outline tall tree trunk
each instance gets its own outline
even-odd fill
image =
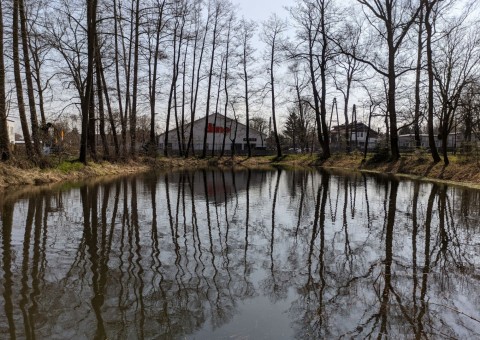
[[[136,141],[137,103],[138,81],[139,57],[139,39],[140,35],[139,31],[140,27],[140,0],[136,0],[135,19],[135,32],[134,55],[134,64],[133,77],[132,108],[130,118],[130,126],[131,148],[130,152],[133,159],[136,157]]]
[[[28,98],[29,105],[31,126],[32,134],[32,138],[34,145],[34,150],[38,157],[41,157],[41,146],[38,121],[36,110],[36,105],[32,77],[29,54],[28,36],[26,18],[25,6],[23,0],[18,0],[21,31],[23,51],[23,58],[24,64]]]
[[[177,17],[175,24],[175,28],[173,34],[173,47],[172,70],[172,77],[171,81],[168,101],[166,122],[164,142],[164,156],[167,157],[168,155],[169,133],[169,128],[171,116],[171,111],[174,92],[174,89],[176,85],[177,79],[177,71],[178,71],[176,67],[177,53],[180,54],[180,51],[177,52],[177,37],[178,21]]]
[[[87,148],[88,144],[87,140],[91,105],[93,93],[93,73],[95,57],[96,16],[97,4],[97,0],[86,0],[87,12],[87,44],[88,59],[86,80],[85,95],[83,96],[82,109],[82,129],[80,145],[79,161],[85,164],[87,163]]]
[[[252,155],[250,142],[249,109],[249,94],[248,79],[246,53],[246,49],[244,49],[244,61],[243,66],[244,82],[245,98],[245,102],[246,124],[246,135],[247,143],[248,157],[250,158]]]
[[[202,41],[202,45],[200,51],[199,61],[197,66],[196,77],[195,81],[195,65],[197,46],[197,40],[200,28],[199,24],[195,37],[194,52],[193,56],[192,69],[192,85],[191,108],[191,122],[190,126],[189,139],[187,145],[187,149],[185,155],[187,157],[189,153],[190,148],[192,148],[192,154],[194,154],[193,137],[194,124],[195,118],[198,95],[199,86],[201,79],[200,74],[203,58],[209,25],[209,16],[205,25],[205,30]],[[196,89],[193,92],[193,87]]]
[[[92,71],[92,83],[90,93],[88,98],[89,100],[88,121],[87,140],[88,148],[90,151],[90,155],[94,161],[98,161],[97,154],[97,130],[96,125],[97,119],[95,110],[95,106],[94,79],[94,74]],[[95,60],[92,62],[94,63],[93,67],[95,68]]]
[[[122,147],[122,153],[125,158],[127,153],[126,146],[126,135],[127,133],[126,118],[124,114],[120,81],[120,76],[119,53],[119,46],[118,41],[119,35],[118,22],[117,5],[117,1],[113,0],[114,20],[114,34],[115,56],[114,54],[115,70],[116,88],[119,110],[119,115],[121,125]],[[104,81],[105,84],[105,78]]]
[[[44,92],[45,88],[42,84],[41,69],[41,63],[39,53],[39,48],[33,45],[31,36],[29,36],[29,49],[32,56],[33,66],[32,64],[33,69],[34,79],[36,84],[38,96],[38,107],[39,105],[41,123],[40,124],[42,128],[47,124],[46,119],[44,103]],[[37,38],[33,37],[33,38],[37,44]]]
[[[328,127],[326,121],[327,112],[326,107],[326,90],[327,86],[326,77],[327,55],[327,50],[328,38],[327,36],[325,18],[326,20],[325,6],[326,6],[324,1],[322,1],[320,7],[321,5],[321,18],[322,46],[321,58],[320,69],[320,75],[322,84],[321,97],[320,99],[321,103],[321,121],[323,133],[322,158],[327,160],[331,156],[330,149],[329,134]]]
[[[100,65],[100,71],[102,82],[103,92],[105,96],[105,100],[109,117],[110,127],[111,133],[113,138],[115,151],[115,156],[117,160],[120,155],[120,148],[118,139],[118,135],[116,129],[115,119],[114,118],[109,96],[107,84],[105,78],[103,67],[101,60],[101,56],[98,60],[98,61]]]
[[[421,146],[420,129],[419,123],[420,119],[420,93],[421,71],[422,65],[423,43],[422,37],[423,33],[423,5],[420,10],[419,19],[418,33],[417,46],[417,64],[416,68],[415,91],[415,102],[414,123],[415,145],[417,149]]]
[[[392,156],[392,160],[397,161],[400,157],[400,152],[398,144],[397,116],[396,113],[396,81],[395,58],[395,50],[393,46],[393,39],[392,37],[389,44],[388,65],[388,108],[390,131],[390,145]],[[389,29],[388,34],[391,34]]]
[[[187,62],[187,57],[189,49],[189,40],[187,40],[184,55],[182,69],[182,93],[181,116],[180,131],[181,137],[180,135],[181,143],[181,150],[183,150],[183,154],[185,154],[186,149],[185,136],[185,120],[186,98],[186,78],[187,68],[186,70]]]
[[[223,158],[225,151],[225,145],[227,132],[227,111],[229,102],[228,79],[229,74],[228,72],[230,52],[231,35],[231,31],[233,22],[233,15],[231,15],[229,21],[228,26],[228,30],[226,40],[225,62],[224,79],[225,102],[224,109],[224,131],[222,145],[221,155]],[[231,153],[233,153],[233,147],[232,142],[230,146],[231,150]]]
[[[275,37],[272,42],[270,60],[270,71],[271,93],[272,115],[273,126],[274,130],[274,136],[276,145],[277,153],[277,157],[280,158],[282,157],[282,152],[277,128],[276,115],[275,89],[274,66],[274,57],[276,45]]]
[[[206,103],[205,123],[204,130],[203,147],[201,157],[204,158],[206,157],[207,149],[207,139],[208,135],[207,131],[208,129],[208,117],[210,113],[210,99],[212,83],[213,69],[213,65],[214,63],[216,46],[217,30],[219,16],[218,9],[215,9],[215,13],[213,30],[212,35],[212,42],[211,51],[210,64],[208,76],[207,94]],[[212,151],[214,147],[212,144]],[[215,130],[213,133],[215,134]]]
[[[149,142],[151,150],[156,150],[155,118],[156,91],[157,80],[158,66],[159,54],[160,40],[160,36],[163,24],[163,13],[164,9],[165,1],[163,1],[160,8],[160,11],[156,28],[155,45],[155,49],[153,59],[153,72],[151,76],[150,95],[150,123]]]
[[[19,15],[18,0],[13,0],[13,25],[12,30],[13,46],[12,50],[13,54],[13,68],[15,81],[15,85],[17,96],[17,102],[19,114],[25,145],[27,156],[30,159],[34,159],[34,151],[30,134],[26,115],[24,98],[23,91],[23,83],[21,77],[20,63],[19,50]]]
[[[344,97],[344,109],[345,125],[345,129],[346,149],[347,153],[350,153],[351,149],[351,133],[349,128],[348,107],[349,100],[350,94],[350,87],[348,84],[347,87],[346,93]]]
[[[175,70],[175,85],[173,88],[174,115],[177,135],[177,142],[179,149],[179,154],[181,157],[184,153],[183,146],[181,140],[181,133],[180,128],[181,128],[178,117],[178,103],[177,86],[178,76],[180,72],[180,62],[182,54],[181,52],[182,50],[183,38],[185,22],[186,22],[183,17],[179,36],[178,49],[178,53],[176,57]]]
[[[96,56],[95,60],[96,76],[97,94],[99,117],[99,131],[102,143],[103,149],[103,159],[110,159],[110,153],[107,139],[105,129],[105,117],[103,97],[103,90],[101,72],[101,60],[100,47],[98,41],[98,35],[96,38]]]
[[[368,144],[370,135],[371,125],[371,120],[373,112],[372,108],[370,108],[369,112],[368,123],[368,127],[367,129],[365,142],[364,149],[364,155],[363,159],[366,160],[367,153],[368,149]]]
[[[322,133],[321,113],[319,97],[319,93],[318,91],[315,72],[313,44],[314,43],[311,30],[309,30],[309,45],[308,60],[308,64],[310,80],[314,102],[315,117],[317,133],[317,137],[322,150],[324,150],[324,141]]]
[[[130,34],[128,40],[128,52],[127,52],[126,40],[122,25],[120,25],[120,35],[122,38],[122,44],[125,78],[125,98],[124,111],[123,122],[125,129],[124,133],[122,132],[124,147],[124,157],[128,157],[128,152],[127,148],[128,142],[127,140],[128,126],[131,122],[130,118],[132,110],[131,95],[131,88],[132,55],[132,50],[134,47],[134,33],[135,29],[133,24],[130,24]],[[135,5],[135,1],[131,1],[130,13],[130,17],[129,19],[131,23],[135,22],[134,21]],[[131,125],[130,127],[130,134],[131,132]]]
[[[215,128],[217,125],[217,120],[218,112],[220,97],[221,87],[223,74],[223,70],[224,56],[222,56],[222,58],[220,68],[219,80],[217,90],[216,103],[215,107],[214,126]],[[215,151],[216,137],[216,133],[214,133],[213,136],[212,147],[212,151],[211,156],[214,157]],[[223,135],[225,135],[227,131],[223,130]]]
[[[434,5],[437,1],[429,2],[428,0],[424,0],[425,6],[425,27],[427,35],[426,47],[427,51],[427,59],[428,81],[428,113],[427,122],[429,145],[430,151],[434,162],[438,163],[441,159],[438,152],[435,142],[435,138],[433,122],[434,116],[434,78],[432,50],[432,26],[430,20],[430,16]]]
[[[7,123],[6,114],[6,104],[5,81],[5,68],[4,57],[3,52],[4,52],[3,15],[2,4],[0,4],[0,158],[3,162],[11,158],[10,146],[9,140]]]

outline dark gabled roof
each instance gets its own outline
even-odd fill
[[[368,126],[361,122],[357,122],[353,122],[348,124],[348,128],[351,133],[356,132],[363,132],[368,130]],[[343,125],[333,126],[330,133],[344,130],[346,129],[346,124],[341,124]],[[370,127],[370,134],[373,135],[378,135],[378,133],[372,129]]]

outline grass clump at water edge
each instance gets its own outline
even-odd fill
[[[56,167],[58,170],[64,173],[68,173],[82,170],[85,166],[83,163],[76,161],[63,161]]]

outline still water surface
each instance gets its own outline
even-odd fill
[[[207,170],[203,171],[155,174],[52,190],[38,190],[34,193],[13,192],[0,198],[1,225],[0,260],[0,338],[55,339],[285,339],[385,338],[480,339],[480,192],[445,186],[375,177],[314,171],[231,171]]]

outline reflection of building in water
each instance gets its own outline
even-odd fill
[[[254,170],[228,171],[212,170],[207,170],[203,171],[199,171],[187,174],[188,178],[185,178],[185,173],[174,173],[168,177],[171,185],[180,185],[184,180],[187,185],[193,185],[193,194],[200,199],[206,198],[210,201],[218,204],[224,202],[232,197],[235,193],[240,194],[247,190],[247,185],[249,189],[253,189],[266,182],[269,172]],[[189,196],[191,193],[190,188],[186,192]]]

